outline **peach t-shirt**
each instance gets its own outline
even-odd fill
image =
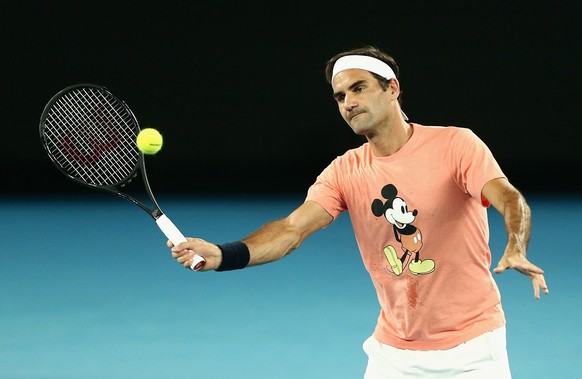
[[[491,255],[488,244],[489,236],[487,213],[488,202],[481,195],[482,187],[490,180],[505,176],[486,145],[469,128],[428,126],[413,124],[413,136],[397,153],[387,157],[375,157],[368,143],[347,152],[333,161],[318,177],[316,181],[309,189],[306,200],[320,203],[335,219],[343,211],[348,210],[362,258],[377,292],[381,310],[373,336],[381,342],[398,348],[416,350],[434,350],[447,349],[506,324],[500,301],[500,294],[490,271]]]

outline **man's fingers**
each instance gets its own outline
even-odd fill
[[[543,275],[544,273],[543,269],[540,268],[532,264],[529,264],[528,267],[528,269],[531,273]]]
[[[538,275],[534,275],[532,278],[532,283],[534,287],[534,297],[539,300],[540,298],[540,287],[544,294],[549,294],[549,290],[546,284],[544,275],[539,274]]]
[[[508,269],[513,269],[527,276],[531,279],[534,290],[534,295],[535,299],[540,299],[540,293],[549,294],[549,290],[546,284],[543,270],[530,262],[523,256],[521,260],[509,259],[502,259],[494,269],[493,273],[500,274],[504,272]]]
[[[509,269],[513,269],[527,276],[538,275],[543,275],[544,271],[540,268],[528,262],[529,263],[523,264],[519,264],[509,265],[505,266],[500,263],[494,270],[495,273],[501,273]]]

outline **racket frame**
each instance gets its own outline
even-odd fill
[[[179,230],[163,212],[152,191],[147,174],[144,154],[138,150],[137,160],[133,169],[122,179],[115,183],[107,185],[101,185],[87,182],[79,177],[72,174],[63,167],[47,145],[44,131],[48,116],[54,106],[64,95],[81,88],[91,88],[104,93],[115,101],[127,114],[135,126],[136,137],[140,130],[139,122],[130,107],[106,88],[100,85],[88,83],[81,83],[66,87],[54,95],[45,106],[40,119],[39,130],[41,142],[45,151],[53,163],[65,176],[74,181],[90,188],[113,193],[119,197],[138,206],[147,213],[155,220],[159,227],[174,245],[187,241]],[[142,179],[145,192],[153,205],[153,209],[147,206],[135,197],[122,190],[138,176],[138,172]],[[201,257],[196,255],[190,268],[196,271],[204,266],[205,260]]]

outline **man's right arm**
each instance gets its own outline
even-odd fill
[[[285,218],[265,224],[260,228],[241,241],[248,246],[250,257],[248,266],[253,266],[275,261],[282,258],[300,246],[307,237],[316,231],[328,225],[333,221],[333,217],[318,203],[311,201],[306,201]],[[172,257],[186,267],[190,267],[194,254],[198,254],[206,259],[206,263],[201,271],[216,270],[222,262],[222,253],[218,246],[198,238],[187,238],[188,241],[173,247],[169,241],[168,246],[172,247]]]
[[[333,217],[318,203],[311,201],[307,201],[285,218],[267,224],[242,240],[249,247],[250,255],[249,266],[258,265],[274,261],[282,258],[300,246],[303,241],[310,235],[316,231],[328,225],[333,221]]]

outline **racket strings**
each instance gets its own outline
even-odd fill
[[[131,112],[124,104],[109,93],[98,88],[88,87],[80,87],[63,94],[51,107],[47,113],[44,129],[44,137],[48,152],[56,163],[70,175],[89,184],[104,186],[116,184],[130,179],[138,163],[139,153],[135,141],[139,128]]]
[[[85,99],[90,103],[89,109],[99,109],[98,118],[99,125],[105,125],[106,127],[93,128],[98,134],[102,141],[108,141],[105,145],[101,146],[98,150],[104,149],[107,151],[116,146],[119,142],[119,136],[115,133],[116,125],[124,126],[116,129],[120,132],[124,134],[124,141],[129,141],[132,147],[136,137],[136,133],[127,134],[128,131],[133,131],[136,126],[133,121],[133,117],[127,112],[122,104],[116,101],[112,103],[102,93],[96,92],[97,96],[87,96],[84,98],[77,97],[78,104],[82,104]],[[104,164],[107,165],[108,170],[104,171],[117,181],[121,181],[128,175],[121,175],[126,171],[121,171],[117,170],[119,164],[127,162],[132,162],[138,150],[134,147],[133,149],[118,149],[119,156],[108,154],[103,155]],[[130,173],[135,166],[135,163],[127,165],[126,170]],[[107,106],[103,107],[104,101]]]
[[[94,142],[97,141],[107,141],[103,133],[92,118],[88,114],[84,108],[82,111],[71,112],[71,107],[62,98],[59,102],[59,108],[54,108],[65,110],[67,114],[59,113],[55,115],[61,118],[67,122],[65,129],[61,129],[67,134],[59,134],[58,144],[55,145],[67,164],[62,167],[73,170],[70,174],[75,174],[85,181],[95,184],[113,182],[117,182],[123,179],[122,171],[114,171],[111,159],[108,159],[108,155],[103,153],[104,148]],[[78,133],[66,133],[67,129],[77,124],[91,125],[90,128],[79,129]],[[98,160],[101,160],[100,165],[103,170],[97,170],[98,165],[96,165]],[[60,119],[54,118],[54,125],[58,125]],[[83,106],[83,103],[77,100],[76,105]]]

